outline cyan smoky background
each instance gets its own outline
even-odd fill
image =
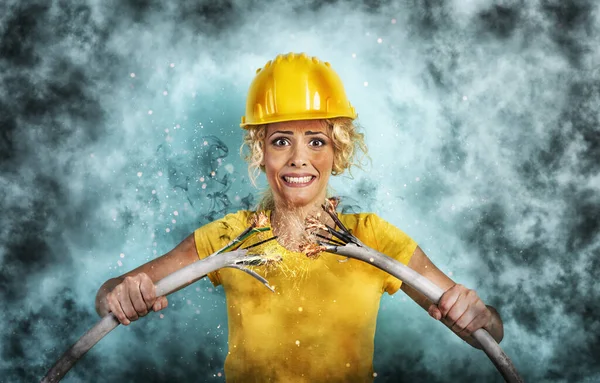
[[[338,177],[332,184],[349,209],[373,210],[414,237],[442,270],[467,286],[500,311],[506,327],[502,345],[527,381],[552,382],[600,380],[600,288],[599,284],[600,142],[599,124],[600,86],[599,12],[596,1],[286,1],[273,3],[266,1],[5,1],[0,4],[0,295],[1,306],[0,373],[3,381],[38,381],[62,353],[97,320],[92,303],[101,283],[168,251],[197,227],[228,212],[251,207],[258,197],[239,155],[242,133],[238,126],[246,91],[256,68],[280,53],[305,52],[331,62],[343,80],[367,138],[372,162],[349,179]],[[64,381],[223,381],[223,362],[228,348],[224,293],[203,280],[171,296],[168,309],[110,333],[71,370]],[[413,382],[502,381],[484,354],[469,347],[401,294],[383,298],[378,325],[375,359],[376,381]]]

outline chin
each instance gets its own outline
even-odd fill
[[[322,200],[314,196],[299,196],[286,196],[285,200],[288,206],[299,208],[302,207],[315,206],[319,206],[323,203],[324,199]]]

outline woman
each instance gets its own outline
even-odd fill
[[[265,173],[270,187],[259,206],[267,215],[272,230],[252,237],[248,245],[276,235],[278,239],[256,247],[256,252],[280,255],[283,261],[255,270],[268,279],[276,293],[270,292],[246,274],[233,269],[223,269],[208,275],[213,284],[224,286],[228,306],[229,350],[225,365],[225,375],[228,381],[369,381],[373,379],[372,361],[375,326],[380,298],[384,291],[393,294],[400,288],[438,320],[442,321],[464,340],[478,348],[477,342],[469,335],[483,326],[499,343],[504,335],[502,321],[494,308],[485,305],[474,291],[454,282],[434,265],[410,237],[374,214],[337,214],[344,225],[366,245],[400,261],[429,279],[445,291],[437,306],[395,278],[365,263],[326,253],[313,260],[299,251],[306,240],[305,217],[315,216],[331,226],[335,226],[331,217],[321,213],[321,204],[326,200],[329,177],[341,173],[352,165],[357,148],[366,152],[362,137],[353,124],[356,114],[346,97],[341,80],[328,64],[313,57],[291,54],[279,56],[259,70],[249,90],[246,111],[241,126],[247,130],[245,142],[249,149],[248,157],[252,180],[260,170]],[[167,307],[167,298],[155,296],[153,283],[176,270],[211,254],[243,231],[253,211],[239,211],[198,229],[170,252],[124,275],[107,281],[98,292],[96,306],[100,316],[112,311],[125,326],[152,310],[157,311]]]

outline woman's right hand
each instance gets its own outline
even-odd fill
[[[124,278],[122,282],[106,295],[106,301],[110,312],[112,312],[122,325],[126,325],[148,314],[149,310],[159,311],[168,306],[168,302],[166,296],[156,297],[156,292],[155,285],[147,274],[142,272],[134,276],[128,276]]]

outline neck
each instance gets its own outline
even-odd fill
[[[288,249],[294,251],[298,251],[301,244],[306,240],[305,225],[305,219],[309,216],[315,216],[320,215],[322,221],[328,223],[331,219],[322,209],[320,205],[311,206],[293,207],[282,204],[276,204],[275,208],[271,213],[271,224],[273,232],[278,238],[278,242]]]

